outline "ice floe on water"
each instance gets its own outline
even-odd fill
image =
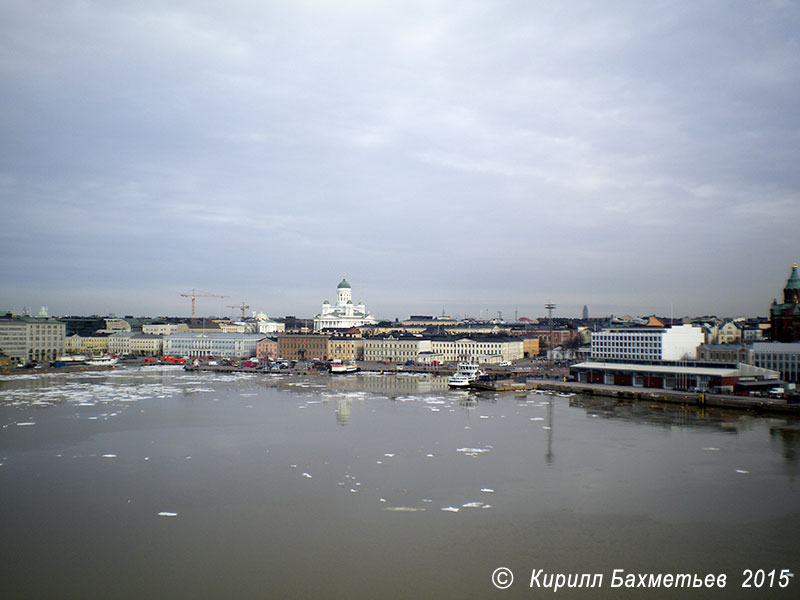
[[[467,456],[477,456],[483,453],[489,452],[492,448],[492,446],[488,446],[484,448],[472,448],[466,447],[457,449],[457,452],[462,453]]]
[[[494,493],[495,490],[490,488],[481,488],[480,491],[484,493]]]
[[[394,506],[387,506],[382,509],[386,511],[397,512],[423,512],[427,509],[423,507],[416,507]]]
[[[157,516],[162,517],[177,517],[178,513],[176,512],[162,511],[157,514]]]
[[[104,454],[100,457],[105,458],[117,458],[117,455],[115,454]]]
[[[749,474],[749,472],[748,470],[740,469],[736,469],[736,473],[741,474]]]
[[[311,477],[313,476],[306,472],[303,472],[301,475],[306,478],[313,478]]]
[[[446,506],[448,507],[442,507],[441,510],[447,512],[454,512],[456,513],[460,511],[460,508],[451,506]]]
[[[704,447],[703,450],[706,451],[718,451],[721,450],[717,447]]]

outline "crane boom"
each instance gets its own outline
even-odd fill
[[[227,307],[234,308],[239,308],[241,311],[242,315],[242,319],[245,319],[245,310],[250,309],[251,307],[243,302],[239,305],[227,305]]]
[[[192,311],[191,318],[195,320],[196,308],[196,297],[204,297],[225,298],[229,296],[218,295],[206,293],[198,293],[194,288],[189,292],[185,293],[181,293],[180,296],[185,297],[190,297],[192,300]]]

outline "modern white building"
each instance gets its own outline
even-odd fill
[[[377,322],[374,317],[368,313],[363,302],[354,305],[352,301],[352,288],[344,277],[337,287],[337,302],[332,305],[327,299],[323,303],[321,311],[314,319],[314,330],[319,331],[326,329],[348,329],[365,325],[373,325]]]
[[[704,334],[702,328],[694,325],[681,325],[667,328],[649,327],[606,329],[592,334],[591,345],[591,360],[649,361],[678,361],[696,358],[697,347],[704,343]]]
[[[0,317],[0,351],[19,363],[26,363],[30,361],[43,361],[54,360],[64,353],[65,341],[65,324],[46,317],[39,317],[17,316],[9,313]]]

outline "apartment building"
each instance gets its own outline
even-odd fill
[[[9,357],[11,363],[26,363],[31,361],[42,362],[54,360],[64,353],[65,341],[65,324],[50,318],[19,316],[8,313],[0,317],[0,351]]]

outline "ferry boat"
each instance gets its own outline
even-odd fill
[[[453,375],[448,378],[448,386],[452,388],[464,388],[468,387],[484,375],[478,364],[474,363],[465,363],[458,363],[458,369]]]
[[[115,365],[118,361],[118,359],[107,355],[93,357],[85,362],[87,365],[98,366],[110,366]]]
[[[359,369],[355,362],[356,361],[349,361],[345,363],[338,359],[331,362],[330,367],[330,372],[333,374],[339,374],[354,373],[358,371]]]

